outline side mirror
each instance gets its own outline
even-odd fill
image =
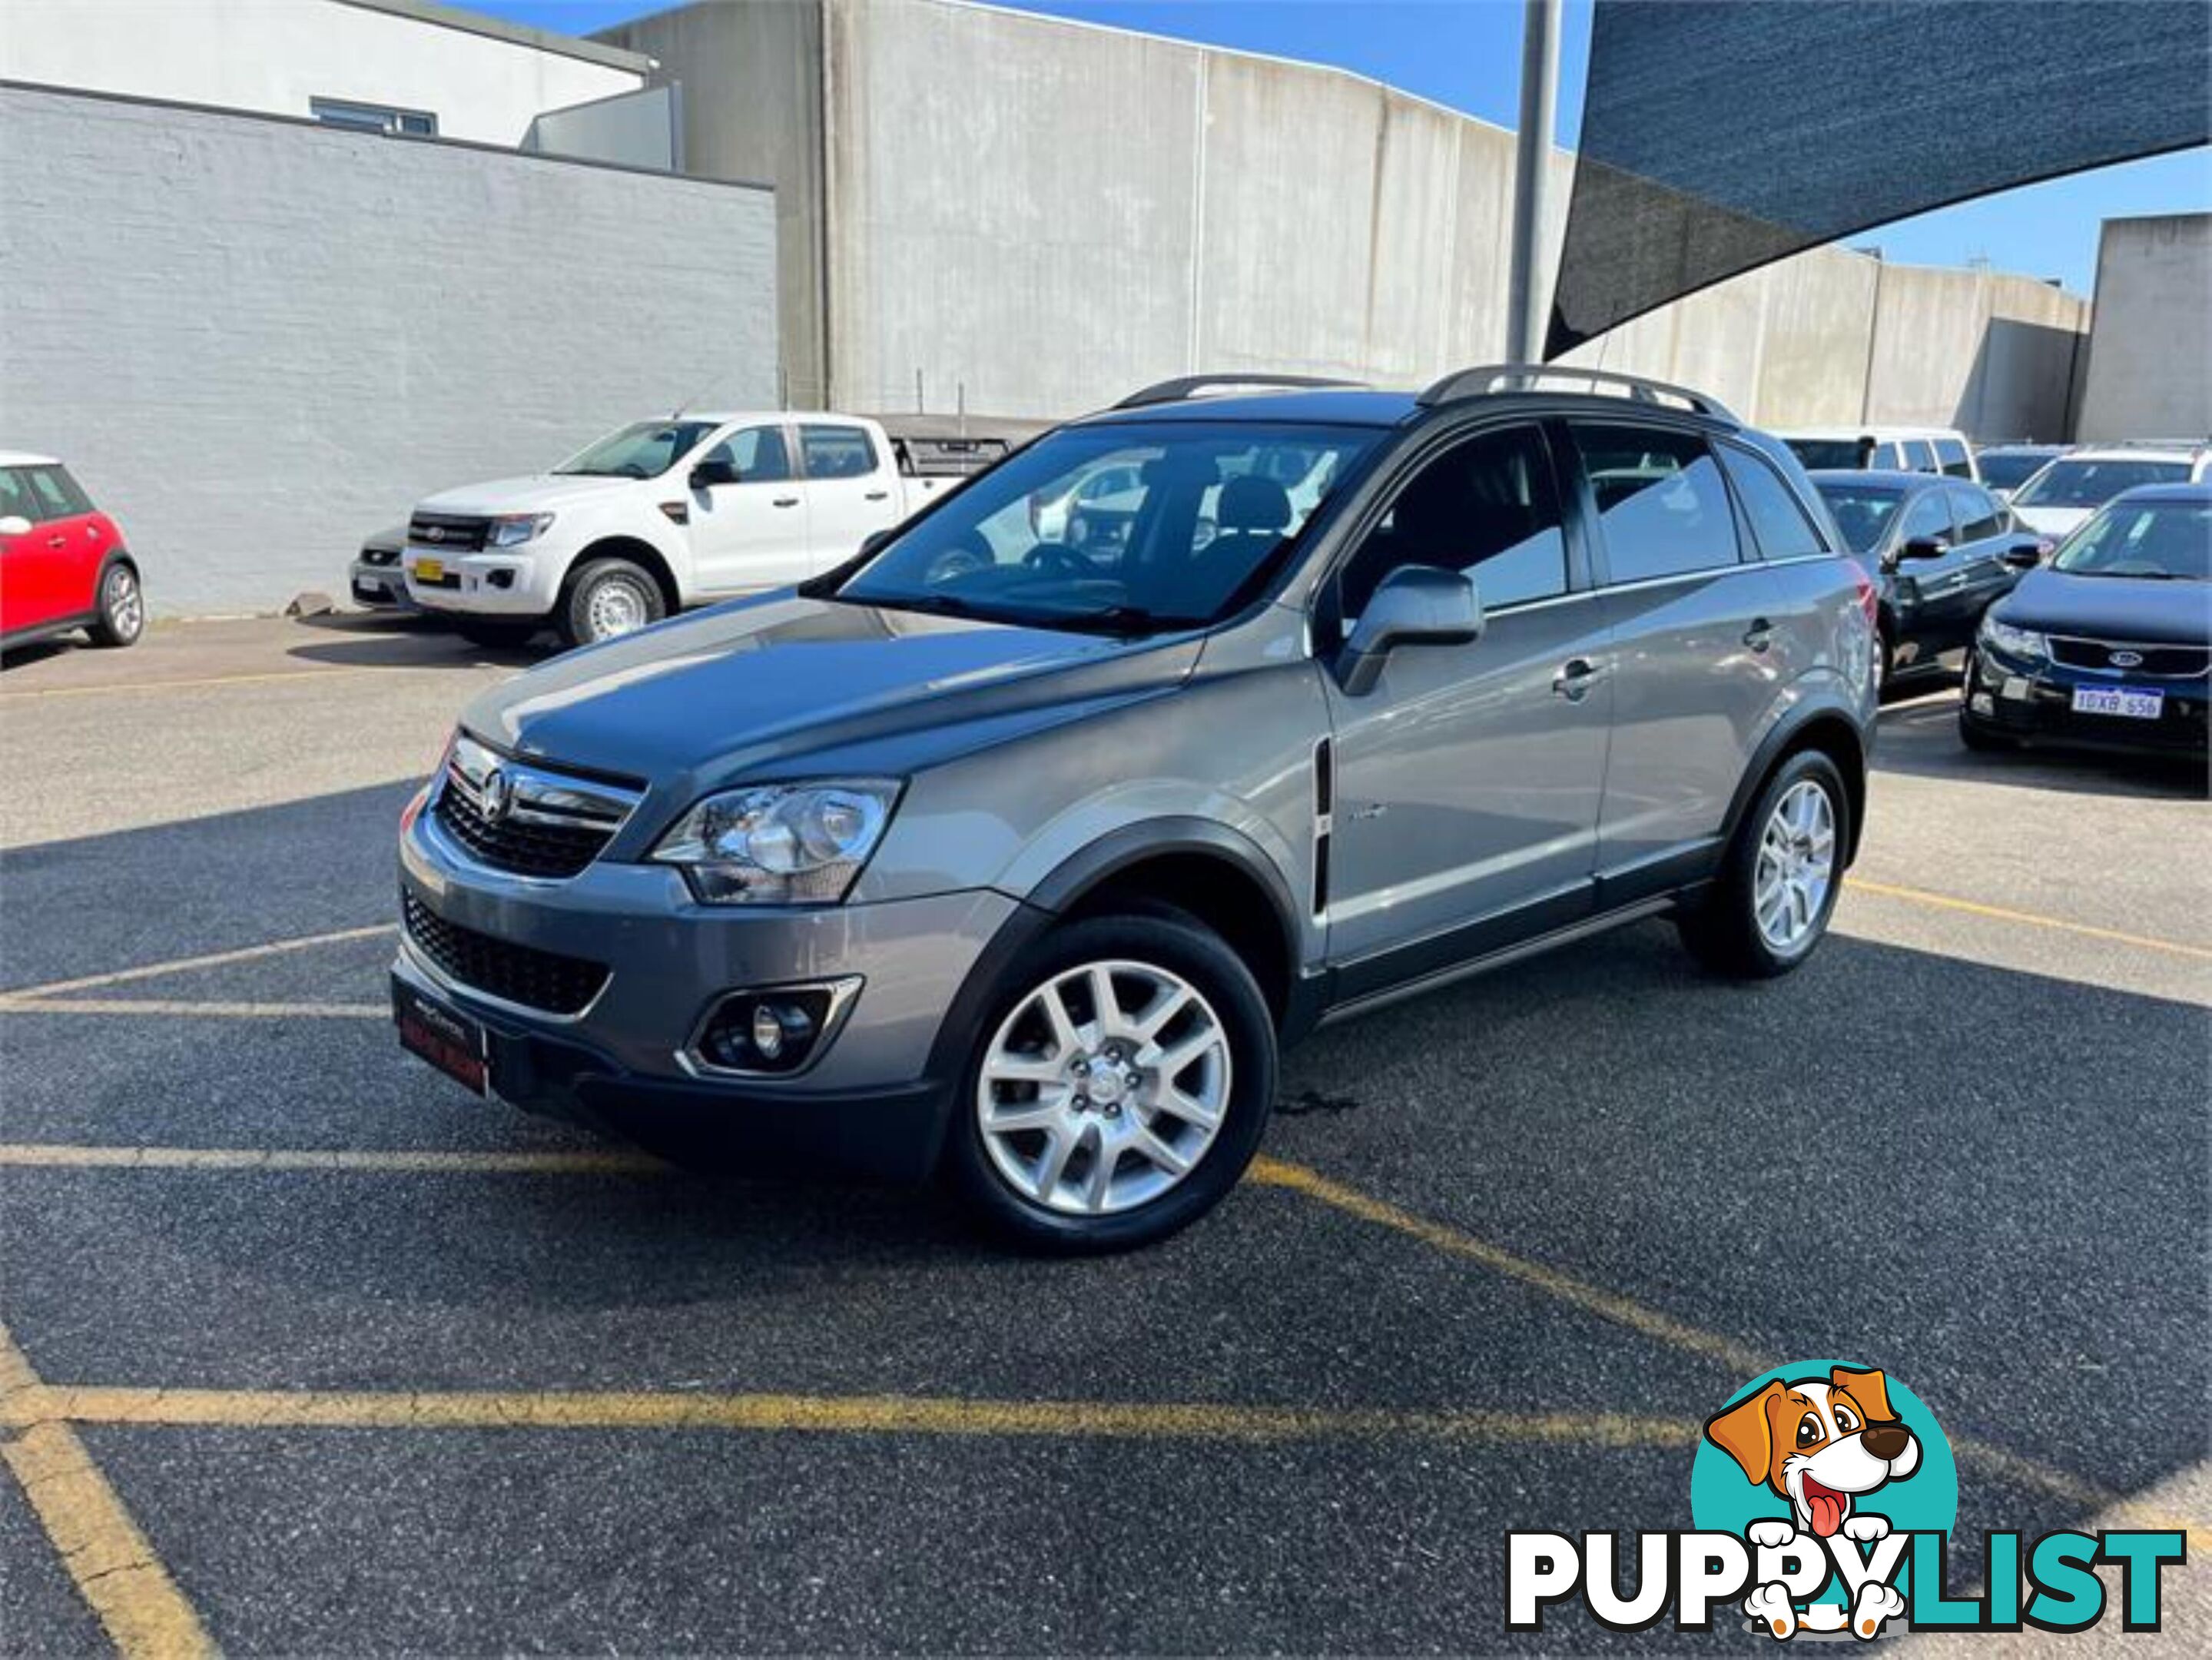
[[[2016,542],[2008,546],[2000,556],[2002,562],[2009,569],[2024,571],[2036,569],[2041,562],[2048,544],[2040,540]]]
[[[1379,679],[1389,655],[1400,648],[1416,645],[1462,645],[1478,640],[1486,623],[1475,580],[1466,574],[1430,566],[1409,565],[1394,569],[1374,591],[1341,649],[1335,667],[1340,684],[1347,696],[1364,696]]]
[[[1950,544],[1946,538],[1936,537],[1915,537],[1906,540],[1899,552],[1901,561],[1929,560],[1942,557],[1949,550]]]
[[[0,519],[0,536],[15,537],[28,534],[33,527],[29,519],[18,515],[10,515]]]
[[[702,489],[719,485],[741,483],[741,474],[735,464],[726,459],[707,459],[695,465],[689,476],[690,487],[695,489]]]

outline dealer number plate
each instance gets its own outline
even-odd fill
[[[419,559],[414,564],[414,574],[418,580],[428,582],[442,581],[445,574],[442,561],[434,559]]]

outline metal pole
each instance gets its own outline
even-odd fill
[[[1558,39],[1561,0],[1525,0],[1520,106],[1510,256],[1507,350],[1509,361],[1522,363],[1538,362],[1543,345],[1542,316],[1539,308],[1551,144],[1555,123],[1558,72]]]

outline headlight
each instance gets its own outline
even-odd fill
[[[843,780],[738,789],[713,795],[697,803],[660,841],[650,857],[682,867],[696,897],[705,903],[827,904],[842,900],[860,872],[888,822],[901,786],[890,780]]]
[[[2047,656],[2046,638],[2041,633],[2017,628],[1999,620],[1993,614],[1984,613],[1979,631],[1981,639],[1999,652],[2010,656],[2031,660],[2039,660]]]
[[[532,515],[520,515],[495,518],[489,523],[485,546],[501,548],[521,544],[537,538],[553,524],[556,516],[549,513]]]

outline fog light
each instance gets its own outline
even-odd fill
[[[685,1057],[696,1070],[750,1074],[786,1074],[801,1070],[816,1054],[826,1033],[841,1017],[861,982],[854,978],[822,985],[729,994],[713,1007],[701,1025]]]
[[[516,575],[513,569],[502,569],[491,571],[487,579],[490,586],[503,590],[512,589]]]
[[[1984,715],[1993,715],[1995,705],[1993,697],[1986,691],[1978,691],[1972,696],[1970,706],[1974,713]]]

